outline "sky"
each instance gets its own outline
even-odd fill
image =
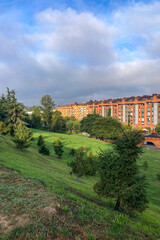
[[[28,106],[39,105],[41,97],[45,94],[50,94],[57,105],[79,102],[86,102],[90,100],[100,100],[112,98],[135,96],[157,93],[160,93],[160,0],[153,1],[117,0],[60,0],[56,1],[52,0],[0,0],[0,95],[6,92],[6,87],[15,90],[18,100]]]

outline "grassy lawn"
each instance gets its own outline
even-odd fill
[[[160,153],[152,150],[145,150],[139,161],[140,167],[146,160],[149,166],[146,173],[148,181],[148,196],[150,203],[149,208],[142,214],[138,214],[135,216],[129,216],[113,211],[114,201],[100,198],[93,192],[93,187],[97,177],[84,177],[77,181],[75,176],[70,175],[70,169],[66,163],[72,159],[69,155],[71,148],[77,149],[83,145],[87,150],[92,149],[95,154],[101,149],[104,150],[113,147],[109,144],[79,135],[71,135],[41,131],[37,130],[33,130],[34,136],[34,140],[30,148],[22,152],[15,148],[15,144],[11,141],[10,137],[6,136],[0,139],[0,163],[3,169],[9,168],[18,172],[20,178],[24,178],[31,179],[32,185],[40,184],[40,189],[48,189],[49,195],[53,193],[53,199],[56,198],[61,204],[61,213],[64,220],[64,224],[62,224],[56,212],[57,220],[54,219],[60,227],[58,231],[62,239],[76,239],[78,233],[74,233],[72,227],[75,223],[79,228],[80,235],[79,239],[160,239],[160,185],[156,179],[156,173],[160,173]],[[47,145],[51,151],[51,156],[45,157],[38,153],[37,139],[40,134],[44,136]],[[53,142],[58,138],[64,143],[64,154],[61,160],[56,157],[53,148]],[[22,237],[17,239],[44,239],[44,232],[42,233],[42,238],[36,229],[35,224],[31,220],[35,232],[37,231],[37,238],[32,237],[32,233],[28,238],[24,238],[23,230],[19,233]],[[7,207],[8,203],[3,204],[2,200],[3,209],[2,214],[11,214]],[[16,192],[16,188],[10,186],[11,181],[9,181],[6,186],[6,193],[11,189]],[[39,208],[45,207],[51,203],[49,199],[44,207],[40,199],[38,200]],[[54,234],[50,234],[50,227],[48,231],[47,239],[53,239]],[[8,239],[16,239],[12,229],[10,234],[13,237]],[[2,199],[6,199],[8,195],[3,192]],[[28,218],[36,218],[37,210],[35,210],[34,216]],[[10,174],[10,179],[14,178],[14,174]],[[7,239],[8,235],[3,235],[3,239]],[[46,220],[42,219],[42,225],[45,226],[44,221]],[[15,199],[20,198],[14,193]],[[29,207],[26,207],[30,216]],[[51,221],[48,225],[52,226]],[[14,207],[12,203],[10,208]],[[21,188],[20,184],[17,189]],[[34,198],[30,202],[35,201]],[[28,214],[24,212],[23,214]]]

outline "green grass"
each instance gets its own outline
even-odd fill
[[[99,151],[100,147],[103,150],[113,147],[109,144],[79,135],[72,135],[33,130],[34,136],[34,140],[30,148],[22,152],[15,148],[15,144],[11,141],[10,137],[6,137],[0,138],[0,162],[2,166],[18,171],[21,174],[26,177],[38,180],[47,188],[56,195],[59,196],[63,204],[62,211],[66,216],[70,215],[70,221],[77,221],[81,228],[88,237],[88,239],[96,239],[96,236],[101,236],[101,239],[160,239],[160,185],[157,181],[156,174],[160,172],[160,153],[152,150],[144,150],[144,153],[138,163],[141,167],[144,161],[147,161],[149,166],[146,173],[148,181],[148,197],[150,202],[149,207],[143,214],[138,214],[135,216],[130,217],[113,211],[114,201],[106,199],[100,198],[94,193],[93,188],[97,177],[81,178],[79,182],[76,181],[76,177],[70,175],[70,169],[66,163],[72,159],[69,155],[71,148],[79,149],[83,145],[87,150],[92,149],[95,155]],[[51,151],[51,156],[44,157],[38,153],[37,139],[40,134],[44,136],[47,145]],[[55,155],[53,148],[53,142],[58,138],[64,143],[64,153],[62,159],[58,159]],[[69,235],[68,228],[59,227],[61,234],[65,235],[72,239]]]

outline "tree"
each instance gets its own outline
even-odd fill
[[[31,114],[32,127],[35,128],[40,128],[41,126],[41,108],[38,106],[34,106],[33,109],[32,116]]]
[[[4,122],[0,121],[0,134],[4,135],[8,133],[8,130]]]
[[[63,144],[62,143],[59,139],[53,143],[55,154],[59,157],[57,158],[61,158],[64,151],[63,150]]]
[[[96,158],[93,154],[92,150],[90,150],[87,155],[87,157],[85,161],[85,175],[88,176],[94,176],[96,174],[97,170],[97,163]]]
[[[145,210],[147,206],[148,202],[146,195],[146,179],[144,175],[140,175],[137,163],[136,162],[139,157],[142,153],[142,148],[137,146],[142,140],[142,136],[140,132],[134,131],[129,131],[127,132],[123,132],[123,134],[118,140],[115,144],[114,149],[109,151],[104,151],[106,152],[101,151],[99,155],[99,173],[100,177],[99,181],[95,184],[94,189],[98,195],[109,198],[115,198],[116,200],[115,210],[119,210],[121,206],[125,207],[126,211],[131,212],[137,211],[141,212]]]
[[[32,139],[32,134],[30,130],[26,127],[22,121],[19,121],[15,128],[14,129],[14,137],[13,141],[14,141],[17,147],[18,148],[22,150],[23,149],[29,147],[31,139]]]
[[[52,112],[54,105],[55,107],[55,103],[52,99],[50,95],[44,95],[41,99],[41,103],[43,107],[42,109],[43,111],[43,115],[42,113],[44,123],[45,125],[48,129],[49,130],[51,126],[52,120],[53,110]]]
[[[155,132],[160,135],[160,123],[158,123],[155,129]]]
[[[84,153],[82,149],[80,149],[76,154],[76,156],[74,160],[70,162],[66,163],[69,164],[67,165],[71,167],[71,171],[70,174],[73,174],[77,176],[77,181],[79,181],[79,177],[81,177],[85,175],[85,164],[84,157]]]
[[[80,131],[80,123],[77,121],[76,120],[73,124],[73,131],[76,133]]]
[[[44,142],[40,147],[39,152],[40,154],[45,155],[50,155],[50,150],[49,149],[45,144]]]
[[[69,121],[66,122],[66,128],[70,131],[74,130],[73,129],[74,121],[69,120]]]
[[[123,129],[122,125],[118,119],[110,117],[103,117],[99,118],[101,117],[97,118],[93,124],[92,131],[92,133],[98,137],[102,138],[111,139],[117,139],[122,133],[122,129]]]
[[[41,134],[38,138],[37,145],[40,146],[41,146],[45,143],[42,135]]]
[[[56,110],[53,114],[52,121],[52,130],[54,131],[61,130],[64,125],[64,120],[62,116],[61,117],[61,112],[57,111]]]
[[[8,109],[8,104],[7,100],[3,94],[0,99],[0,121],[1,121],[5,123],[7,122],[8,116],[8,111],[7,107]]]
[[[10,124],[10,131],[11,135],[14,135],[14,129],[18,121],[19,124],[21,120],[22,121],[25,116],[24,115],[24,111],[21,105],[21,104],[18,103],[16,98],[15,95],[15,91],[13,90],[10,91],[8,87],[7,89],[7,94],[8,92],[7,96],[8,108],[7,107],[8,113],[8,124]]]
[[[80,123],[81,125],[80,130],[83,132],[85,132],[91,135],[92,135],[92,128],[94,123],[97,118],[102,118],[97,114],[88,114],[86,118],[85,116],[81,121]]]
[[[73,157],[74,155],[75,157],[76,152],[74,148],[72,148],[69,154],[69,155]]]

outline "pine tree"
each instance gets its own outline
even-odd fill
[[[63,144],[62,143],[59,139],[53,143],[55,154],[59,157],[57,158],[61,158],[64,151],[63,150]]]
[[[44,142],[40,147],[39,152],[40,154],[45,155],[50,155],[50,150],[49,149],[45,144]]]
[[[137,163],[136,162],[139,157],[142,153],[142,148],[137,146],[142,140],[142,136],[140,132],[134,131],[127,131],[129,132],[124,132],[122,137],[118,139],[115,145],[114,150],[107,151],[99,153],[99,168],[100,180],[95,184],[94,189],[99,195],[110,198],[115,198],[116,200],[115,210],[119,210],[121,206],[125,208],[126,211],[131,212],[137,211],[141,212],[145,210],[147,206],[148,202],[146,194],[146,180],[145,176],[140,175]]]
[[[79,177],[81,177],[85,175],[85,164],[84,157],[84,153],[81,148],[76,154],[76,156],[74,160],[70,162],[68,162],[68,166],[72,167],[71,168],[71,170],[70,174],[73,174],[77,176],[77,181],[79,181]]]
[[[14,129],[14,137],[13,141],[14,141],[17,147],[18,148],[22,150],[23,149],[29,147],[31,139],[32,139],[32,134],[30,130],[24,125],[22,121],[19,121]]]
[[[76,151],[74,150],[76,149],[72,148],[69,154],[70,155],[73,157],[74,156],[75,156]]]
[[[52,120],[53,110],[52,112],[54,105],[55,107],[55,104],[50,95],[44,95],[41,99],[41,103],[43,107],[42,109],[43,111],[43,120],[45,125],[48,129],[49,130],[51,126]]]
[[[38,146],[42,146],[44,144],[44,140],[42,135],[41,134],[38,138],[37,144]]]

